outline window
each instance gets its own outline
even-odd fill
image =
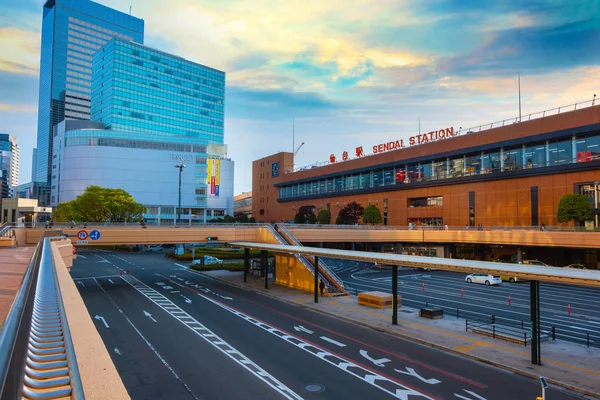
[[[481,173],[481,155],[479,154],[475,154],[473,155],[469,155],[466,157],[465,164],[465,175],[477,175]]]
[[[433,162],[432,163],[432,170],[431,179],[445,179],[446,177],[446,160],[438,160]]]
[[[524,168],[537,168],[546,166],[546,152],[545,143],[540,143],[538,144],[534,144],[526,147],[524,152],[524,156],[525,162]]]
[[[519,148],[508,149],[504,151],[504,170],[512,171],[513,170],[518,170],[523,168],[523,151],[522,147],[517,147]]]
[[[443,196],[435,196],[434,197],[408,198],[408,207],[421,207],[442,206],[443,204]]]
[[[549,143],[548,146],[549,162],[550,166],[567,164],[572,162],[572,140],[567,140],[565,141],[554,141]]]

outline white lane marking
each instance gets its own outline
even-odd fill
[[[109,278],[108,281],[112,284],[114,285],[114,281],[113,283],[112,279]]]
[[[196,320],[164,296],[144,283],[129,275],[121,278],[143,295],[186,326],[193,332],[244,368],[273,389],[281,394],[288,399],[292,399],[301,400],[301,397],[247,357],[224,341],[205,326]],[[170,308],[176,308],[177,312],[171,311],[166,308],[165,304],[168,304]],[[187,317],[185,320],[181,317]]]
[[[370,361],[375,365],[379,367],[384,367],[386,362],[391,362],[391,360],[386,358],[376,359],[374,359],[368,355],[368,352],[364,350],[360,350],[359,353],[365,358]]]
[[[84,283],[80,281],[76,282],[81,285],[83,287],[85,287]]]
[[[247,315],[224,304],[203,295],[199,295],[203,298],[260,328],[272,334],[338,368],[351,375],[356,377],[381,390],[401,400],[409,400],[409,396],[415,396],[426,399],[433,400],[432,398],[385,376],[379,374],[342,357],[329,352],[322,348],[304,341],[298,337],[292,335],[268,324],[257,320]]]
[[[120,310],[119,310],[123,315],[123,316],[131,326],[161,362],[184,387],[188,392],[194,399],[199,400],[185,382],[184,383],[181,379],[173,369],[160,354],[154,347],[143,335],[127,316]]]
[[[176,265],[187,270],[188,268],[185,266],[177,263],[173,263]]]
[[[120,275],[106,275],[102,276],[87,277],[73,278],[74,281],[84,280],[89,279],[98,279],[111,278],[115,278],[119,276]]]
[[[181,292],[179,291],[171,291],[170,293],[172,294],[179,293]]]
[[[306,328],[301,325],[299,326],[294,326],[294,329],[299,332],[305,332],[309,334],[313,334],[313,331],[310,330]]]
[[[592,324],[596,324],[600,325],[600,322],[592,321],[585,321]]]
[[[320,339],[321,339],[328,342],[340,347],[346,347],[346,345],[345,344],[329,338],[324,336],[321,336]]]
[[[82,255],[78,254],[76,256],[79,258],[86,259],[88,258]]]
[[[93,278],[94,282],[96,282],[96,284],[100,287],[103,292],[106,292],[100,284],[96,279],[97,278]]]
[[[105,319],[103,319],[105,318],[99,315],[97,315],[94,317],[97,321],[98,320],[102,321],[106,328],[109,328],[109,326]]]
[[[114,352],[119,355],[121,355],[121,353],[118,348],[114,348]]]
[[[157,320],[153,318],[151,314],[144,310],[144,312],[143,310],[145,316],[152,320],[152,321],[156,323],[157,321]]]
[[[578,330],[585,331],[595,332],[598,330],[594,329],[590,329],[581,327],[573,326],[569,326],[570,328]]]
[[[413,368],[405,367],[406,371],[395,369],[396,372],[399,373],[415,377],[416,378],[423,382],[428,384],[433,385],[441,383],[441,381],[437,379],[433,378],[431,378],[427,379],[419,375]]]
[[[474,396],[475,399],[469,398],[470,397],[465,397],[461,395],[454,393],[455,397],[466,400],[476,400],[474,399],[482,400],[486,400],[485,398],[471,391],[464,389],[462,390],[473,396]]]

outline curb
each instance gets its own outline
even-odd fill
[[[305,309],[365,327],[429,347],[456,355],[465,358],[480,362],[487,365],[502,369],[534,379],[539,379],[540,375],[518,368],[499,363],[477,356],[461,352],[457,350],[430,342],[404,334],[375,326],[362,321],[353,319],[335,314],[328,311],[317,309],[311,306],[287,300],[254,288],[209,275],[203,272],[194,271],[206,277],[237,288],[266,296],[291,305],[298,306]],[[600,399],[600,394],[589,390],[574,386],[570,384],[550,378],[546,378],[547,382],[556,386],[584,395]]]

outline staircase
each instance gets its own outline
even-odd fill
[[[325,282],[329,294],[341,294],[345,293],[344,286],[342,282],[323,260],[319,258],[319,278]],[[287,245],[302,247],[303,246],[285,226],[280,226],[276,236],[278,236],[284,240]],[[296,255],[311,272],[314,277],[314,269],[315,257],[311,255],[301,256],[303,255]],[[275,231],[271,226],[270,228]]]

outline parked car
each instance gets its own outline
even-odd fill
[[[465,277],[465,281],[469,283],[473,283],[484,284],[487,286],[494,285],[499,285],[502,283],[502,279],[500,277],[496,277],[488,274],[470,274]]]
[[[569,264],[571,265],[564,266],[564,268],[581,269],[587,269],[584,265],[580,264]]]
[[[542,266],[550,266],[545,263],[541,261],[537,260],[525,260],[524,259],[523,264],[531,265]]]
[[[147,251],[149,252],[158,251],[163,251],[163,247],[160,245],[148,245],[147,247]]]
[[[212,256],[206,255],[204,255],[204,265],[218,264],[222,264],[223,260],[217,258]],[[193,261],[193,265],[197,265],[201,264],[202,257]]]

